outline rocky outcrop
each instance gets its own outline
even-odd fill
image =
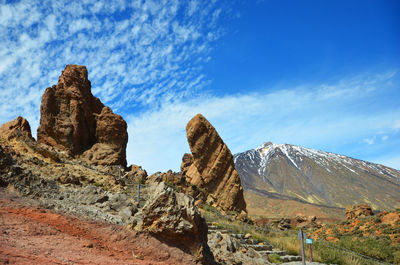
[[[135,230],[148,232],[157,238],[166,242],[174,245],[198,258],[203,264],[214,264],[214,260],[207,243],[207,225],[205,220],[197,209],[194,204],[194,199],[183,193],[176,192],[172,188],[167,186],[164,182],[152,184],[149,190],[149,198],[143,208],[134,216],[134,220],[132,225]]]
[[[227,146],[220,137],[215,128],[208,122],[204,116],[198,114],[190,120],[186,127],[188,142],[192,153],[191,155],[185,154],[183,158],[181,169],[182,175],[186,177],[186,181],[201,188],[206,190],[208,194],[207,202],[225,212],[230,211],[235,211],[243,214],[246,210],[246,205],[243,195],[243,190],[239,176],[234,166],[233,156]]]
[[[37,132],[38,141],[65,151],[71,156],[78,157],[92,164],[101,165],[121,165],[126,166],[126,146],[128,138],[127,129],[127,124],[121,116],[115,114],[98,99],[91,94],[91,84],[88,78],[88,73],[85,66],[71,65],[67,65],[59,79],[58,84],[48,88],[42,97],[40,125]]]
[[[297,215],[293,220],[293,226],[295,226],[297,228],[305,228],[303,229],[310,228],[318,228],[322,227],[322,223],[318,221],[316,216],[309,216],[307,217],[303,215]]]
[[[0,127],[0,136],[8,140],[15,138],[21,137],[28,138],[33,140],[33,138],[31,134],[31,129],[28,121],[24,118],[20,116],[18,117],[12,121],[8,122],[4,124]]]
[[[357,218],[360,217],[372,216],[373,214],[373,212],[370,206],[366,204],[359,204],[361,205],[352,206],[354,207],[348,206],[346,208],[346,219],[348,220],[352,220]]]

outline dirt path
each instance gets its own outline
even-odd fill
[[[11,195],[0,189],[0,264],[150,264],[195,264],[193,258],[180,250],[169,246],[148,235],[137,233],[120,226],[80,219],[68,216],[34,206],[25,199]]]

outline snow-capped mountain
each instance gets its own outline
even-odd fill
[[[342,207],[363,202],[370,204],[375,209],[392,209],[400,206],[400,171],[381,165],[327,152],[286,144],[275,144],[268,142],[254,149],[234,155],[235,166],[241,178],[242,184],[245,190],[271,198],[288,199],[324,206]]]

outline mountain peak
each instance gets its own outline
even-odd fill
[[[245,190],[273,194],[313,204],[344,208],[349,204],[369,203],[376,209],[389,209],[395,205],[400,206],[400,171],[385,166],[364,161],[333,153],[287,144],[275,144],[271,142],[266,142],[256,148],[234,155],[235,166],[241,178]]]

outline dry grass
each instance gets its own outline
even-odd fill
[[[300,250],[300,242],[297,236],[298,230],[279,231],[271,229],[261,229],[256,226],[243,223],[224,216],[218,212],[215,208],[208,206],[201,210],[203,215],[208,222],[212,222],[223,228],[231,231],[234,233],[241,233],[243,234],[250,233],[254,238],[268,243],[279,249],[286,250],[288,254],[295,255],[301,255]],[[338,249],[332,248],[317,241],[312,246],[313,261],[331,264],[346,265],[371,265],[376,263],[367,259],[351,255],[347,252]],[[306,261],[310,260],[309,253],[309,247],[305,244],[305,249]]]

